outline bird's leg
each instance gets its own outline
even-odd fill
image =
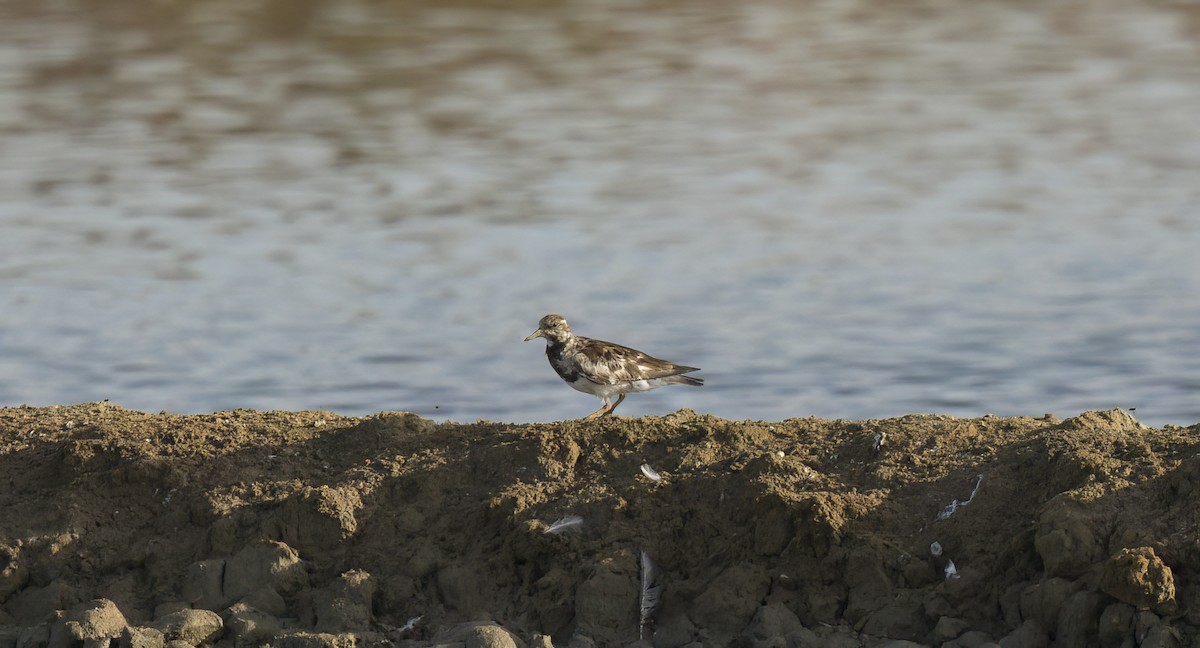
[[[601,416],[611,416],[613,412],[620,403],[624,400],[626,395],[623,393],[619,395],[619,396],[616,402],[606,409],[608,410]]]
[[[593,420],[599,416],[606,413],[610,411],[609,406],[609,399],[603,399],[603,404],[600,409],[586,416],[584,420]]]

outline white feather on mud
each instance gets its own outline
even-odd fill
[[[952,560],[947,560],[944,570],[945,578],[949,580],[960,578],[960,576]]]
[[[645,476],[653,481],[661,481],[663,476],[649,465],[645,463],[640,466],[641,471]]]
[[[935,541],[930,544],[930,554],[934,563],[937,568],[941,569],[946,579],[951,580],[961,578],[953,561],[944,555],[944,551],[942,546],[939,542]]]
[[[968,499],[961,502],[955,499],[940,512],[937,516],[937,520],[941,521],[949,518],[961,507],[965,507],[971,503],[975,497],[978,490],[982,482],[983,476],[981,473],[978,477],[977,482]]]
[[[641,574],[641,582],[639,639],[644,639],[645,627],[659,604],[663,587],[662,584],[656,584],[658,577],[658,569],[647,553],[643,550],[640,554]]]
[[[416,624],[423,619],[424,615],[420,615],[409,619],[403,626],[398,628],[381,624],[388,634],[398,637],[400,635],[404,633],[415,629]]]
[[[546,534],[558,534],[572,532],[581,532],[584,519],[577,515],[568,515],[556,521],[547,528],[544,532]]]

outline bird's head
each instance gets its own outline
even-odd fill
[[[543,337],[552,342],[562,342],[568,339],[572,336],[571,330],[565,318],[557,314],[549,314],[540,319],[538,329],[524,339],[529,341],[538,337]]]

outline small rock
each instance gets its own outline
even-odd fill
[[[181,594],[188,603],[204,608],[218,608],[225,607],[223,588],[223,581],[226,561],[222,559],[212,559],[193,563],[188,566],[184,574]]]
[[[1150,611],[1146,610],[1139,610],[1135,612],[1134,623],[1134,634],[1138,637],[1143,637],[1147,636],[1151,629],[1162,623],[1161,619],[1157,615]]]
[[[930,638],[933,644],[941,644],[955,639],[969,630],[969,624],[965,621],[961,619],[947,616],[941,616],[935,625]]]
[[[353,486],[338,487],[323,485],[318,487],[308,487],[291,495],[277,512],[273,532],[279,534],[288,544],[307,554],[318,554],[332,549],[355,534],[358,529],[357,513],[363,508],[361,493]]]
[[[390,638],[383,632],[369,631],[354,632],[355,648],[397,648],[397,643]],[[407,647],[408,644],[403,644]]]
[[[329,586],[317,592],[314,598],[314,611],[316,618],[316,630],[324,632],[335,632],[362,631],[371,627],[371,609],[375,586],[368,573],[360,570],[352,570],[341,575],[339,579]]]
[[[0,603],[4,602],[13,594],[25,587],[29,579],[29,572],[22,559],[19,546],[0,544]]]
[[[623,640],[628,641],[638,635],[637,612],[633,605],[640,593],[636,571],[632,569],[633,561],[631,556],[628,561],[619,561],[616,557],[603,559],[596,565],[593,574],[576,587],[575,604],[575,617],[578,625],[576,632],[590,639],[594,638],[602,645],[614,644]],[[630,568],[623,569],[625,562]]]
[[[518,643],[515,637],[505,629],[494,625],[482,625],[476,627],[472,633],[465,639],[465,648],[518,648]]]
[[[756,551],[761,555],[770,556],[777,555],[784,551],[794,535],[793,524],[783,507],[772,507],[755,518],[754,527],[754,543]]]
[[[999,645],[987,633],[976,630],[970,630],[965,632],[957,638],[951,641],[942,644],[942,648],[994,648]]]
[[[356,648],[357,641],[354,634],[341,634],[319,633],[300,631],[286,631],[276,636],[273,644],[274,648]]]
[[[1021,593],[1028,585],[1025,583],[1014,583],[1005,590],[1001,596],[999,602],[1005,627],[1015,628],[1021,624],[1023,620],[1020,610],[1020,599]]]
[[[206,609],[222,609],[254,592],[266,589],[272,589],[286,594],[295,591],[305,584],[308,575],[296,551],[282,542],[269,542],[248,547],[228,559],[213,559],[197,562],[189,566],[184,578],[182,593],[185,600],[196,607]]]
[[[463,565],[447,565],[438,570],[436,580],[437,586],[443,600],[450,607],[462,613],[471,614],[479,612],[483,609],[484,603],[480,590],[477,573]]]
[[[804,627],[798,617],[782,603],[775,603],[761,606],[758,610],[743,635],[758,643],[775,638],[783,640],[785,644],[798,644],[805,638],[815,641],[816,637],[812,632]]]
[[[281,617],[285,616],[287,612],[287,605],[281,595],[271,588],[263,588],[248,594],[238,602],[272,616]]]
[[[56,611],[69,608],[76,600],[74,590],[61,580],[56,580],[43,587],[27,587],[13,596],[7,604],[8,611],[15,619],[18,625],[28,627],[46,623],[51,620]]]
[[[697,629],[685,613],[679,613],[662,619],[655,624],[654,631],[654,636],[660,645],[671,646],[683,646],[695,639]]]
[[[457,643],[461,642],[464,648],[517,648],[522,645],[513,635],[503,628],[497,625],[484,623],[466,623],[453,627],[442,633],[436,638],[435,643]]]
[[[886,599],[890,598],[894,586],[884,565],[880,552],[873,548],[864,546],[853,550],[847,556],[843,578],[848,588],[844,617],[847,622],[856,624],[869,614],[878,610]]]
[[[154,628],[145,627],[127,626],[121,636],[120,644],[121,648],[165,648],[165,638],[161,631]]]
[[[223,586],[226,599],[232,602],[260,589],[269,588],[285,595],[292,593],[307,584],[307,571],[296,550],[282,542],[264,542],[244,549],[228,560]]]
[[[1140,644],[1140,648],[1180,648],[1183,646],[1181,634],[1172,627],[1166,624],[1160,624],[1151,628],[1142,640]]]
[[[236,603],[226,611],[224,618],[225,627],[238,645],[259,645],[267,642],[282,631],[282,624],[277,618],[256,609],[244,603]]]
[[[1101,648],[1134,648],[1135,610],[1131,605],[1124,603],[1113,603],[1104,608],[1098,624],[1098,640]]]
[[[128,625],[126,619],[114,602],[107,599],[96,599],[86,606],[73,611],[64,616],[68,626],[72,628],[76,635],[84,639],[117,638]]]
[[[1174,611],[1175,601],[1175,587],[1172,571],[1155,553],[1152,547],[1125,548],[1104,563],[1099,586],[1102,591],[1118,600],[1138,608],[1150,608],[1161,613],[1170,613]]]
[[[1108,531],[1106,525],[1095,518],[1095,509],[1061,496],[1051,500],[1043,507],[1038,516],[1034,545],[1048,576],[1074,578],[1081,576],[1095,563],[1103,559],[1106,552],[1105,544]]]
[[[415,548],[412,552],[409,562],[409,568],[412,574],[418,578],[423,579],[435,573],[442,562],[441,551],[427,542],[418,541]]]
[[[1064,604],[1059,614],[1055,640],[1055,648],[1083,648],[1096,645],[1098,638],[1098,620],[1105,601],[1101,594],[1091,591],[1080,591],[1072,595]]]
[[[48,645],[49,637],[49,627],[44,624],[26,628],[19,635],[15,644],[15,648],[43,648]]]
[[[1060,578],[1049,578],[1042,582],[1030,586],[1021,592],[1019,605],[1022,618],[1036,621],[1043,632],[1047,634],[1057,629],[1059,612],[1068,598],[1081,589],[1082,585],[1076,582]]]
[[[770,586],[770,577],[760,566],[739,564],[726,569],[712,581],[706,589],[696,597],[688,614],[702,630],[707,630],[714,639],[730,638],[746,627],[755,615]]]
[[[4,625],[0,625],[0,648],[15,648],[17,642],[22,632],[21,628]]]
[[[814,630],[821,642],[812,648],[858,648],[863,645],[862,637],[851,629],[843,625],[830,626],[822,625]]]
[[[930,630],[929,624],[925,617],[921,601],[917,599],[891,601],[867,616],[861,628],[862,633],[880,637],[916,641],[926,636]]]
[[[1038,622],[1030,619],[1004,637],[998,642],[1001,648],[1047,648],[1050,640]]]
[[[184,610],[191,609],[187,603],[180,601],[166,601],[156,605],[154,609],[153,618],[159,618]]]
[[[1060,428],[1068,430],[1108,430],[1128,432],[1134,432],[1147,429],[1147,426],[1138,421],[1126,410],[1115,408],[1110,410],[1096,411],[1088,411],[1067,419],[1061,423]]]
[[[220,616],[214,612],[207,610],[186,609],[168,615],[156,620],[152,626],[158,629],[169,641],[176,640],[181,640],[192,646],[198,646],[207,643],[211,643],[223,632],[223,622]]]
[[[124,616],[113,602],[107,599],[98,599],[69,611],[51,625],[48,648],[67,648],[82,642],[101,640],[109,640],[119,637],[128,625]]]

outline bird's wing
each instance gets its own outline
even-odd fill
[[[612,343],[580,337],[582,344],[576,355],[576,360],[584,376],[589,380],[598,384],[615,384],[636,380],[659,378],[697,371],[697,368],[679,365],[650,356],[635,349]]]

